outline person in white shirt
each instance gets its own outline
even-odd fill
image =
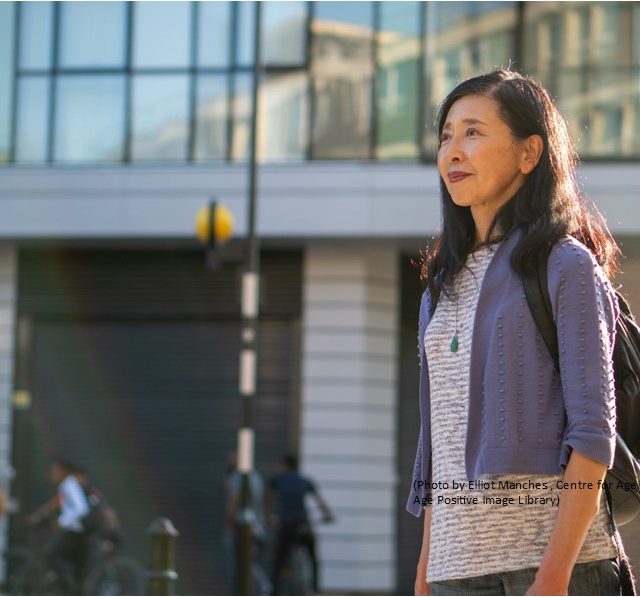
[[[86,554],[86,544],[84,532],[83,519],[91,511],[85,492],[75,475],[77,467],[65,459],[56,459],[53,463],[51,469],[51,479],[58,489],[56,497],[45,504],[29,518],[31,523],[38,523],[49,515],[56,507],[59,512],[55,526],[57,530],[46,550],[46,556],[49,566],[58,574],[58,583],[61,589],[72,594],[77,587],[77,582],[81,574]]]

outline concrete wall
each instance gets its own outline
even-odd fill
[[[193,219],[198,209],[213,195],[228,205],[237,218],[237,235],[244,234],[247,173],[246,166],[162,166],[158,165],[91,168],[38,168],[10,167],[0,169],[0,238],[131,238],[194,239]],[[265,238],[368,237],[406,237],[421,238],[436,231],[440,221],[438,178],[435,166],[416,163],[392,164],[336,162],[315,162],[281,166],[264,166],[259,175],[259,231]],[[594,200],[607,217],[613,233],[636,234],[640,232],[640,214],[635,206],[640,192],[640,166],[636,163],[604,164],[591,163],[580,167],[579,180],[586,194]]]
[[[313,246],[306,250],[304,277],[301,431],[301,463],[303,471],[315,479],[337,516],[336,524],[320,528],[320,555],[323,568],[322,585],[328,591],[393,592],[396,585],[396,508],[397,358],[399,279],[397,252],[392,248],[381,248],[369,243],[346,243],[339,246]]]

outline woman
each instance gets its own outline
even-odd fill
[[[620,586],[615,560],[617,552],[601,485],[613,457],[615,442],[615,403],[611,360],[618,306],[609,278],[616,272],[619,250],[603,222],[588,211],[580,197],[575,181],[576,159],[565,122],[545,90],[531,78],[503,69],[462,82],[443,102],[437,121],[438,143],[437,165],[441,179],[443,226],[439,240],[423,261],[422,274],[427,286],[422,298],[419,327],[421,427],[408,510],[418,517],[424,509],[424,532],[415,585],[416,594],[452,595],[569,594],[600,595],[619,594]],[[548,283],[560,349],[560,374],[556,370],[528,309],[521,276],[535,274],[536,258],[549,250]]]

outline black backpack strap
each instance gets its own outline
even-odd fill
[[[624,596],[633,596],[637,595],[637,589],[633,573],[630,562],[624,548],[613,513],[613,498],[608,484],[604,482],[604,488],[608,512],[614,536],[614,541],[618,554],[618,574],[620,582],[621,592],[620,594]]]
[[[559,361],[559,354],[556,325],[553,316],[547,281],[547,271],[548,253],[540,252],[536,267],[536,278],[526,276],[522,278],[523,285],[527,302],[537,327],[552,358],[557,371],[560,372]]]

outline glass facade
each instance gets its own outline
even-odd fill
[[[314,111],[311,147],[311,157],[315,159],[368,159],[372,157],[372,99],[374,35],[374,4],[367,2],[315,2],[312,29],[312,47],[311,66]]]
[[[59,162],[115,162],[123,160],[124,136],[124,98],[125,78],[121,75],[109,75],[105,76],[93,75],[86,76],[64,75],[57,79],[55,108],[56,106],[54,161]]]
[[[14,76],[13,70],[14,64],[15,6],[11,3],[0,3],[0,163],[9,161],[10,157],[12,121],[13,96],[12,92]]]
[[[525,64],[528,70],[542,81],[556,98],[560,108],[567,117],[578,151],[582,156],[597,157],[619,156],[624,157],[640,157],[640,63],[638,53],[640,35],[639,2],[573,2],[569,3],[539,2],[525,5]]]
[[[421,57],[423,52],[421,27],[422,21],[421,5],[415,2],[383,2],[379,7],[376,62],[376,102],[377,132],[375,156],[380,159],[417,158],[419,154],[421,123],[420,103]]]
[[[261,31],[262,70],[259,99],[258,153],[263,162],[294,162],[308,160],[433,160],[435,147],[434,122],[438,106],[448,91],[460,80],[510,62],[540,79],[550,90],[568,119],[582,159],[640,156],[640,2],[262,2]],[[252,68],[256,9],[254,2],[79,2],[0,2],[0,163],[233,162],[247,160],[250,136]]]
[[[126,6],[119,2],[66,2],[61,5],[60,18],[60,56],[59,63],[62,68],[115,68],[122,69],[126,63]]]

